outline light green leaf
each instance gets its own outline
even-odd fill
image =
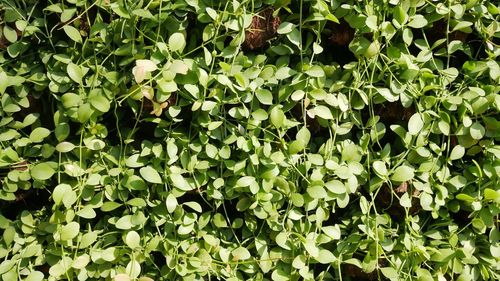
[[[374,31],[378,29],[378,20],[376,15],[372,15],[367,17],[365,22],[368,27],[372,30]]]
[[[141,239],[138,233],[134,231],[129,231],[126,236],[125,240],[126,244],[129,248],[134,249],[138,248],[141,246],[140,243]]]
[[[88,99],[91,105],[96,109],[103,113],[105,113],[109,111],[111,106],[111,103],[105,95],[103,91],[99,89],[95,89],[90,92]]]
[[[415,113],[410,117],[408,125],[408,131],[411,135],[415,135],[419,134],[422,129],[424,124],[422,119],[419,113]]]
[[[338,259],[333,255],[333,253],[325,249],[320,249],[317,257],[315,257],[316,260],[322,264],[329,264],[334,262]]]
[[[345,186],[341,181],[337,180],[332,180],[326,183],[325,182],[325,187],[330,191],[333,193],[338,194],[343,194],[347,192],[347,190]]]
[[[80,230],[80,225],[76,222],[71,222],[66,225],[62,227],[60,235],[60,239],[64,241],[69,240],[71,240],[77,236]]]
[[[289,22],[285,22],[281,23],[277,30],[277,33],[280,34],[285,34],[289,33],[294,29],[296,25]]]
[[[269,90],[265,89],[257,89],[255,93],[257,98],[260,102],[261,103],[267,105],[272,105],[273,103],[273,96],[271,92]]]
[[[162,179],[158,172],[153,168],[150,166],[145,166],[147,167],[142,167],[139,171],[141,176],[147,181],[151,183],[160,184],[162,183]]]
[[[174,33],[169,37],[168,44],[172,52],[181,51],[185,48],[186,44],[185,37],[183,33],[176,32],[178,33]]]
[[[286,118],[281,108],[277,106],[276,106],[271,109],[270,116],[270,120],[271,124],[278,128],[282,127]]]
[[[401,196],[400,201],[400,205],[404,207],[409,208],[412,206],[411,201],[411,200],[408,193],[405,193]]]
[[[185,191],[189,191],[194,189],[189,183],[182,175],[178,174],[170,174],[169,176],[174,186],[175,187],[181,190]]]
[[[384,267],[380,269],[382,270],[381,271],[384,276],[392,280],[399,280],[399,275],[397,270],[391,267]]]
[[[55,171],[49,164],[45,163],[39,163],[41,164],[37,164],[31,168],[30,172],[32,177],[37,180],[46,180],[50,178],[55,172]]]
[[[464,147],[460,145],[456,145],[452,150],[449,157],[451,161],[452,160],[457,160],[461,158],[465,155],[465,149]]]
[[[77,199],[77,195],[75,191],[73,191],[71,186],[67,184],[59,184],[59,185],[55,187],[52,193],[52,197],[56,206],[63,204],[66,208],[70,208],[76,201]]]
[[[39,128],[35,128],[30,134],[30,140],[35,143],[39,143],[43,141],[46,137],[50,135],[50,130],[47,129],[42,127],[37,127]]]
[[[470,134],[473,139],[479,140],[483,138],[485,134],[485,130],[484,126],[480,123],[476,121],[476,122],[473,123],[469,129],[470,130]]]
[[[65,153],[72,151],[75,147],[76,146],[72,143],[68,142],[62,142],[58,144],[57,144],[55,148],[58,152]]]
[[[74,27],[70,25],[65,25],[63,28],[64,32],[66,33],[69,38],[78,43],[82,43],[82,38],[79,31]]]
[[[313,66],[305,72],[308,75],[312,77],[324,77],[325,75],[325,73],[321,66],[315,65]]]
[[[325,106],[321,105],[314,107],[314,111],[315,115],[316,115],[324,119],[333,119],[333,116],[329,108]]]
[[[178,204],[176,197],[172,194],[170,192],[167,197],[166,204],[167,210],[169,213],[173,213],[175,210]]]
[[[388,171],[386,167],[386,164],[382,161],[381,161],[378,160],[373,163],[373,168],[375,172],[379,177],[384,178],[388,176]]]
[[[250,259],[251,255],[249,251],[246,248],[242,247],[238,247],[231,252],[234,261],[241,260],[245,260]]]
[[[409,180],[413,178],[414,176],[414,168],[409,166],[403,165],[404,166],[400,166],[397,168],[396,169],[390,179],[396,182],[404,182]]]
[[[417,29],[422,28],[426,26],[428,22],[426,18],[424,16],[420,15],[415,15],[410,21],[408,24],[408,26],[412,27]]]
[[[79,84],[82,84],[82,81],[84,74],[82,67],[73,63],[69,63],[66,68],[68,75],[72,80]]]

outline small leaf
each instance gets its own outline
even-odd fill
[[[50,135],[50,130],[47,129],[42,127],[39,127],[35,129],[30,133],[30,140],[35,143],[39,143],[43,141],[46,137]]]
[[[147,167],[142,167],[139,171],[142,177],[147,181],[151,183],[160,184],[162,183],[162,179],[158,172],[153,168],[150,166],[145,166]]]
[[[82,84],[82,80],[84,75],[83,69],[80,66],[73,63],[69,63],[66,68],[68,75],[72,80],[79,84]]]
[[[175,187],[179,189],[184,191],[188,191],[193,190],[193,188],[189,183],[182,175],[178,174],[171,174],[169,176],[174,186]]]
[[[169,213],[173,213],[175,210],[178,204],[176,197],[172,194],[170,192],[167,197],[166,204],[167,210]]]
[[[316,65],[314,66],[313,66],[305,72],[307,74],[312,77],[323,77],[325,76],[325,72],[324,71],[320,66]]]
[[[419,113],[415,113],[410,117],[408,125],[408,131],[411,135],[415,135],[419,134],[422,129],[424,124],[422,119]]]
[[[277,30],[277,33],[280,34],[285,34],[289,33],[294,29],[296,25],[293,24],[289,22],[284,22],[282,23],[281,23]]]
[[[278,128],[282,127],[284,123],[286,117],[285,117],[284,113],[281,108],[280,108],[276,106],[271,109],[270,116],[270,120],[271,124]]]
[[[373,168],[375,172],[378,176],[382,178],[386,178],[388,175],[388,171],[386,167],[386,164],[382,161],[381,161],[378,160],[373,163]]]
[[[69,240],[71,240],[77,236],[80,230],[80,225],[76,222],[70,222],[70,223],[62,227],[60,237],[60,239],[64,241]]]
[[[377,20],[378,20],[376,15],[372,15],[367,17],[365,22],[368,27],[372,30],[376,30],[378,29],[378,25]]]
[[[72,143],[68,142],[62,142],[58,144],[57,144],[55,148],[58,152],[65,153],[72,151],[75,147],[76,146]]]
[[[412,204],[411,205],[411,200],[408,193],[405,193],[401,196],[400,201],[400,205],[407,208],[411,208]]]
[[[415,15],[410,21],[408,24],[408,26],[412,27],[417,29],[422,28],[426,26],[428,22],[426,18],[424,16],[420,15]]]
[[[31,168],[30,172],[32,177],[37,180],[46,180],[50,178],[55,172],[55,171],[49,164],[45,163],[39,163],[41,164],[37,164]]]
[[[474,122],[469,129],[470,130],[470,134],[473,139],[479,140],[483,138],[485,134],[485,129],[483,125],[482,125],[478,122]]]
[[[382,270],[381,271],[384,276],[392,280],[399,280],[399,275],[397,270],[391,267],[384,267],[380,269]]]
[[[65,25],[63,28],[68,37],[74,41],[80,43],[82,43],[82,38],[78,30],[74,27],[69,25]]]
[[[322,264],[329,264],[334,262],[338,259],[333,255],[333,253],[325,249],[320,249],[317,257],[315,257],[316,260]]]
[[[183,33],[180,33],[178,32],[173,34],[169,37],[168,44],[169,46],[171,51],[174,52],[178,51],[182,51],[186,45],[185,37]]]
[[[113,281],[129,281],[133,280],[129,277],[129,275],[122,273],[120,274],[118,274],[114,276]]]
[[[465,149],[464,147],[460,145],[456,145],[452,150],[449,157],[451,161],[452,160],[457,160],[461,158],[465,155]]]
[[[404,182],[409,180],[413,178],[414,176],[414,168],[409,166],[403,165],[404,166],[400,166],[397,168],[396,169],[390,179],[396,182]]]
[[[268,90],[264,89],[257,89],[255,93],[257,98],[260,102],[261,103],[267,105],[272,105],[273,103],[273,97],[272,93]]]
[[[157,70],[157,66],[154,62],[150,60],[142,59],[143,60],[138,60],[136,61],[136,65],[132,70],[136,83],[141,83],[146,77],[146,75],[153,71]]]
[[[129,231],[126,236],[125,241],[127,246],[132,249],[135,249],[140,247],[140,237],[138,233],[134,231]]]
[[[321,118],[326,119],[333,119],[333,116],[329,108],[325,106],[321,105],[314,107],[314,113]]]
[[[231,252],[234,261],[241,260],[246,260],[250,258],[251,256],[250,252],[245,248],[243,247],[238,247]]]

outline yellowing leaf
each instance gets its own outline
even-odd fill
[[[136,83],[140,83],[145,79],[147,74],[158,69],[156,64],[153,61],[149,60],[136,60],[136,65],[132,70]]]

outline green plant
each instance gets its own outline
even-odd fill
[[[32,1],[3,0],[0,5],[0,186],[0,259],[0,275],[3,280],[230,280],[376,280],[499,280],[500,243],[499,224],[500,125],[499,6],[490,1],[462,1],[378,0],[374,1],[276,0],[230,1],[200,0],[100,0]]]

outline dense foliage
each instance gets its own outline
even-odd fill
[[[422,0],[329,1],[325,0],[96,0],[1,0],[0,5],[0,259],[0,275],[3,280],[239,280],[500,280],[500,179],[500,94],[500,8],[497,1],[471,0],[426,1]]]

